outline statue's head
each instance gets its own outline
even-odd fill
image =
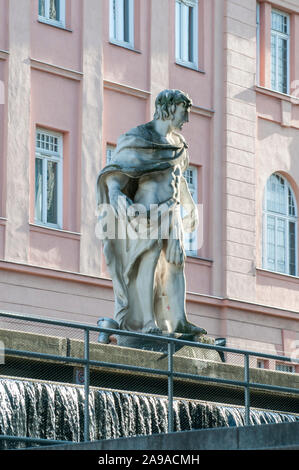
[[[187,94],[179,90],[173,89],[166,89],[159,93],[156,98],[155,105],[155,110],[154,119],[169,120],[173,120],[176,110],[176,109],[179,104],[183,104],[187,111],[189,111],[192,105],[192,101]]]

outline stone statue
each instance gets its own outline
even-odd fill
[[[198,221],[197,211],[183,174],[188,166],[188,158],[187,145],[184,139],[178,132],[189,119],[189,114],[192,103],[186,94],[178,90],[164,90],[156,97],[154,119],[150,122],[132,129],[120,137],[111,162],[100,172],[97,182],[98,209],[99,221],[97,226],[99,238],[103,239],[105,259],[112,278],[115,297],[115,317],[120,329],[155,334],[181,333],[196,336],[207,334],[205,330],[188,322],[186,317],[185,280],[184,268],[185,256],[183,241],[184,230],[191,232],[197,227]],[[181,205],[184,209],[185,217],[181,216]]]

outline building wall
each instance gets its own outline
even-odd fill
[[[187,310],[191,321],[206,328],[212,337],[225,336],[229,345],[278,352],[289,351],[292,343],[299,337],[298,316],[298,277],[271,273],[262,267],[262,197],[267,178],[278,170],[288,179],[299,202],[299,165],[295,157],[298,146],[299,100],[270,90],[270,2],[260,1],[261,20],[260,47],[257,57],[256,28],[256,0],[237,1],[199,0],[198,71],[175,62],[175,27],[174,0],[135,0],[134,48],[121,47],[109,40],[109,0],[66,0],[66,23],[63,29],[38,21],[38,0],[1,0],[0,5],[0,79],[4,85],[5,103],[0,105],[0,309],[93,323],[102,315],[113,316],[113,291],[100,243],[95,234],[96,176],[105,164],[107,145],[116,145],[118,137],[129,129],[152,119],[156,94],[164,88],[179,88],[188,93],[193,101],[189,124],[185,125],[183,133],[189,145],[190,163],[198,169],[198,201],[203,213],[202,243],[196,256],[188,257],[186,264],[187,294]],[[63,134],[63,223],[60,229],[39,226],[34,221],[35,135],[38,126]],[[299,31],[299,6],[297,0],[273,0],[273,5],[291,13],[291,79],[295,81],[299,71],[299,62],[296,47]]]
[[[299,169],[296,159],[296,150],[299,140],[298,106],[299,102],[296,98],[298,94],[298,84],[295,80],[299,73],[297,45],[299,18],[299,2],[274,2],[273,6],[290,14],[290,85],[292,96],[271,91],[270,72],[271,63],[270,59],[269,42],[271,23],[271,3],[262,2],[260,6],[261,29],[260,42],[260,76],[257,77],[256,96],[257,126],[256,159],[256,229],[257,236],[256,247],[256,301],[262,303],[296,311],[298,310],[298,303],[299,281],[298,277],[269,272],[263,269],[262,258],[262,214],[264,190],[267,180],[273,172],[279,172],[285,177],[291,186],[298,205],[299,189]],[[298,260],[298,246],[297,248],[297,264]]]
[[[238,6],[229,0],[226,3],[225,18],[225,37],[227,50],[225,74],[225,87],[226,105],[225,114],[226,128],[224,148],[225,168],[224,196],[226,201],[225,216],[226,233],[225,238],[225,272],[226,286],[225,290],[228,297],[246,300],[255,300],[255,267],[254,263],[256,243],[255,218],[255,197],[256,193],[255,176],[256,111],[256,99],[254,90],[256,67],[256,1],[238,2]]]

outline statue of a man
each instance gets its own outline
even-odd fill
[[[188,166],[187,144],[184,139],[178,132],[189,119],[189,114],[192,103],[186,94],[178,90],[164,90],[156,97],[154,119],[150,122],[132,129],[120,137],[111,162],[100,172],[97,183],[98,204],[102,231],[107,223],[105,216],[113,206],[113,217],[119,230],[122,226],[121,233],[107,233],[102,236],[106,261],[113,283],[115,298],[115,319],[121,329],[156,334],[163,332],[199,335],[206,334],[205,330],[188,322],[186,316],[185,281],[184,267],[185,257],[183,241],[184,225],[191,233],[198,224],[197,211],[183,174]],[[182,221],[181,205],[186,213]]]

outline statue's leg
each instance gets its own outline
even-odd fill
[[[138,267],[138,271],[136,274],[136,296],[138,296],[138,313],[135,309],[136,314],[138,317],[138,323],[143,325],[142,332],[149,333],[161,332],[156,323],[154,313],[154,283],[156,266],[162,249],[157,245],[150,250],[146,252],[140,257],[140,261]]]
[[[167,274],[165,278],[165,291],[168,298],[169,307],[166,311],[168,318],[169,325],[171,325],[171,331],[173,332],[199,335],[207,333],[205,329],[199,327],[188,322],[186,312],[186,300],[185,294],[186,284],[184,270],[184,265],[176,265],[171,263],[167,263]]]
[[[167,297],[168,303],[165,310],[164,316],[166,315],[170,331],[175,332],[177,326],[180,321],[186,318],[185,307],[185,279],[184,270],[183,266],[178,266],[171,263],[166,263],[166,272],[164,278],[164,290]]]

